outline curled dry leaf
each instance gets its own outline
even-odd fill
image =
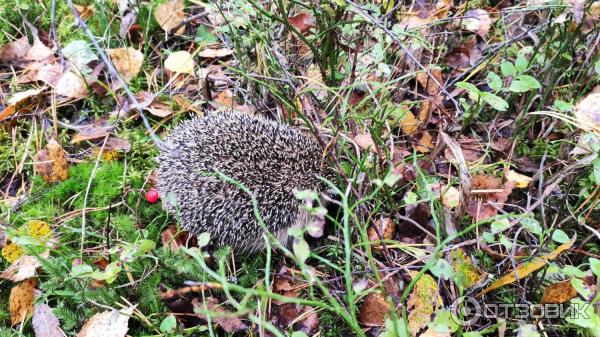
[[[473,9],[475,10],[470,10],[465,13],[465,17],[461,22],[462,26],[465,30],[473,32],[483,37],[489,32],[492,22],[488,12],[482,9]]]
[[[34,331],[36,337],[61,337],[65,336],[64,332],[61,330],[59,320],[54,314],[51,307],[44,303],[35,305],[32,320],[32,324]]]
[[[23,255],[14,262],[5,270],[0,274],[0,278],[10,280],[14,282],[19,282],[32,277],[36,274],[35,272],[37,268],[41,266],[41,264],[36,257],[28,255]],[[47,252],[42,255],[47,256]]]
[[[574,111],[575,117],[577,121],[577,126],[578,126],[585,130],[593,130],[600,131],[600,109],[597,108],[600,106],[600,92],[595,92],[588,95],[576,104]]]
[[[473,36],[468,39],[460,46],[451,50],[445,57],[445,63],[456,70],[453,74],[453,76],[457,76],[461,74],[469,68],[476,65],[478,61],[482,58],[485,47],[485,45],[477,42],[477,38]]]
[[[24,321],[26,317],[34,313],[35,289],[38,281],[34,278],[30,278],[21,282],[12,288],[9,297],[9,309],[11,317],[11,325],[13,326]]]
[[[7,102],[6,106],[2,112],[0,112],[0,121],[1,121],[10,116],[14,114],[19,110],[19,106],[25,103],[31,98],[39,95],[43,90],[43,88],[39,89],[32,89],[17,93],[12,96]]]
[[[228,56],[233,55],[234,51],[233,49],[227,48],[221,48],[217,49],[211,48],[207,48],[198,53],[199,56],[203,58],[219,58]]]
[[[561,282],[555,283],[547,287],[544,292],[543,296],[540,302],[541,304],[545,304],[549,303],[554,304],[560,304],[569,301],[573,298],[577,296],[577,290],[573,286],[571,282],[571,278]]]
[[[82,141],[96,139],[106,137],[110,132],[113,126],[109,124],[107,124],[105,120],[99,120],[91,124],[85,125],[80,128],[78,133],[72,138],[71,143],[75,144]]]
[[[25,60],[32,61],[39,61],[47,58],[53,54],[54,50],[49,48],[35,35],[33,39],[34,42],[30,49],[27,52],[25,56]]]
[[[530,183],[533,179],[532,178],[517,172],[513,170],[509,169],[508,171],[507,169],[505,176],[508,181],[513,181],[516,185],[517,188],[524,188],[528,187]]]
[[[194,63],[192,55],[186,51],[178,51],[169,55],[164,64],[165,68],[172,72],[177,73],[194,74]]]
[[[131,306],[120,311],[114,310],[108,310],[94,315],[86,322],[76,337],[124,337],[128,330],[128,321],[136,306]]]
[[[178,251],[182,246],[187,248],[196,246],[196,236],[191,235],[186,231],[182,231],[178,230],[176,224],[170,224],[161,234],[161,240],[163,247],[168,247],[173,251]]]
[[[185,18],[184,5],[184,0],[173,0],[161,4],[156,7],[154,14],[155,18],[161,27],[165,32],[169,33],[176,27],[183,22]],[[185,26],[184,25],[179,28],[173,34],[177,36],[182,35],[185,30]]]
[[[228,333],[231,333],[244,330],[248,327],[242,322],[240,318],[224,309],[223,306],[219,305],[219,300],[213,297],[207,297],[205,303],[201,302],[198,298],[195,298],[191,301],[195,311],[201,319],[206,320],[207,318],[205,314],[201,313],[207,311],[218,314],[211,318],[211,320],[215,322]]]
[[[506,181],[503,186],[500,179],[486,175],[480,174],[472,178],[472,198],[468,201],[467,212],[476,221],[483,220],[494,216],[498,214],[498,210],[502,209],[510,194],[515,187],[516,183],[512,181]]]
[[[401,121],[401,128],[404,134],[407,135],[414,135],[417,131],[420,123],[415,116],[411,111],[406,110],[404,116]]]
[[[301,33],[303,34],[307,32],[312,28],[314,28],[316,24],[316,20],[314,16],[310,13],[306,12],[302,12],[292,17],[289,17],[288,20],[289,24],[295,28]]]
[[[4,46],[0,51],[0,64],[4,64],[17,63],[23,61],[28,52],[31,46],[26,35]]]
[[[379,293],[371,293],[366,296],[362,305],[359,311],[359,320],[364,326],[380,327],[384,325],[386,316],[388,315],[390,310],[390,306],[383,295]]]
[[[421,153],[428,153],[432,151],[435,147],[433,143],[433,136],[428,131],[424,131],[422,134],[421,139],[416,143],[414,145],[415,150],[416,150]]]
[[[78,99],[83,98],[87,96],[87,85],[84,79],[79,75],[69,70],[67,70],[58,80],[55,86],[54,85],[54,90],[57,95],[61,95],[70,98]]]
[[[53,139],[51,139],[46,146],[37,153],[35,157],[36,162],[34,166],[37,172],[48,182],[56,182],[63,181],[67,178],[68,172],[68,167],[67,158],[62,147]]]
[[[353,140],[361,149],[368,150],[374,153],[377,153],[377,149],[374,141],[370,134],[359,134],[355,136],[354,136]]]
[[[129,47],[125,48],[121,48],[111,49],[108,52],[111,59],[117,71],[126,82],[129,82],[140,72],[143,61],[143,54],[139,50]]]

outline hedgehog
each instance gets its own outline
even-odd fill
[[[326,186],[322,177],[331,177],[322,160],[322,148],[313,136],[293,127],[262,117],[239,112],[211,113],[184,121],[174,128],[166,140],[167,145],[158,156],[157,182],[156,187],[163,202],[163,207],[170,213],[177,216],[182,227],[193,234],[209,232],[212,242],[222,246],[228,245],[237,251],[251,253],[264,248],[263,229],[256,216],[250,191],[256,200],[257,208],[266,228],[284,245],[289,244],[288,229],[292,227],[305,226],[311,218],[309,212],[295,196],[296,191],[311,190],[319,192],[325,191]],[[245,186],[248,190],[244,192],[240,186]]]

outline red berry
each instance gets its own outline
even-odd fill
[[[150,203],[154,203],[158,201],[159,197],[158,191],[154,188],[152,188],[146,192],[145,196],[146,200]]]

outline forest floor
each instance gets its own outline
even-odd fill
[[[235,0],[212,2],[197,0],[141,1],[91,0],[0,0],[0,299],[0,336],[295,336],[600,336],[600,55],[600,1],[554,0],[271,1]],[[210,235],[192,236],[178,227],[177,219],[163,210],[154,193],[157,147],[153,141],[167,137],[174,125],[209,111],[226,114],[232,110],[261,115],[304,129],[325,141],[323,156],[335,171],[333,200],[326,204],[314,194],[316,221],[287,248],[265,249],[257,254],[243,254],[211,244]]]

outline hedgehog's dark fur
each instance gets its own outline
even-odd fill
[[[255,216],[250,195],[214,174],[218,171],[246,186],[256,197],[259,212],[267,227],[283,244],[287,244],[287,229],[293,226],[304,225],[309,218],[307,212],[300,207],[301,202],[295,198],[294,191],[307,190],[323,191],[324,183],[317,178],[324,175],[321,163],[322,150],[313,137],[291,127],[263,118],[240,113],[213,113],[186,121],[174,128],[167,140],[170,150],[163,150],[158,157],[158,170],[157,188],[167,210],[173,214],[178,214],[182,227],[195,234],[209,232],[213,242],[223,245],[229,245],[237,251],[252,252],[264,247],[263,232]]]

